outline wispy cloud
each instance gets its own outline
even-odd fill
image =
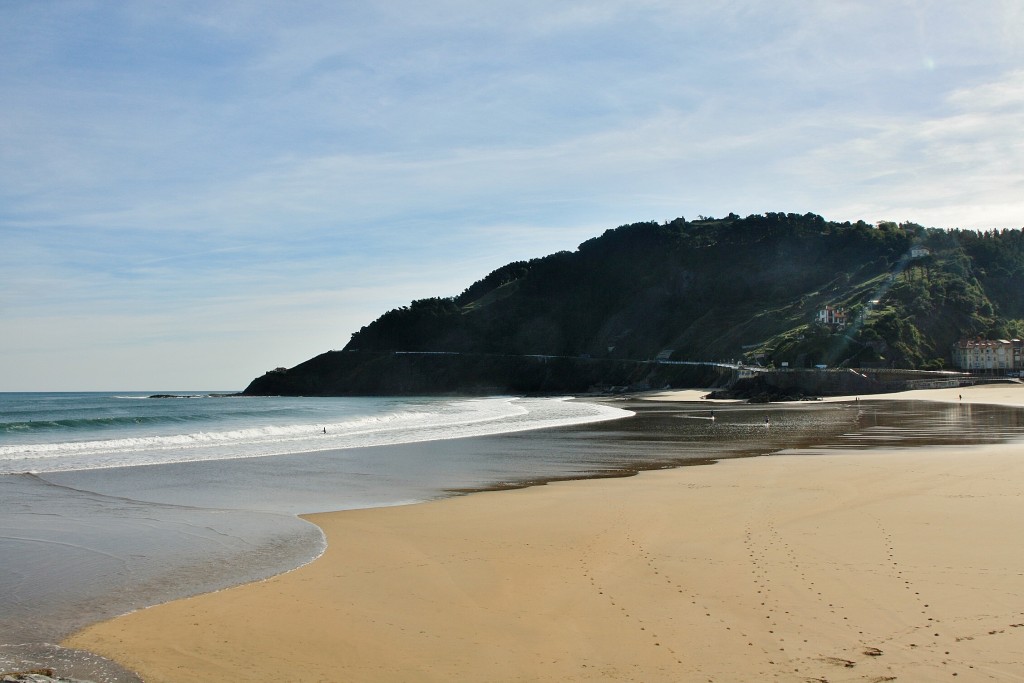
[[[1024,226],[1024,204],[1017,199],[1024,188],[1024,145],[1017,134],[1024,124],[1024,97],[1019,96],[1024,77],[1019,70],[973,87],[957,89],[949,94],[941,110],[929,117],[879,116],[848,121],[849,133],[838,141],[821,146],[808,159],[792,161],[812,180],[831,174],[843,185],[834,192],[835,211],[845,214],[886,215],[897,220],[911,220],[943,227],[991,228]]]
[[[337,345],[383,310],[422,296],[453,294],[502,263],[568,248],[621,222],[703,214],[814,210],[831,218],[915,220],[937,226],[1009,227],[1021,224],[1024,9],[1010,0],[977,6],[946,0],[904,0],[894,3],[727,0],[703,3],[644,0],[351,3],[306,1],[284,5],[226,0],[123,4],[44,1],[0,4],[0,265],[7,281],[0,291],[0,313],[16,333],[0,340],[0,375],[14,388],[88,388],[129,356],[155,369],[168,353],[192,358],[178,369],[192,386],[242,384],[252,375]],[[81,363],[58,367],[72,338]],[[138,386],[165,382],[140,370]]]

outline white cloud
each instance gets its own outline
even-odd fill
[[[836,186],[830,193],[832,210],[848,218],[911,220],[941,227],[1017,227],[1024,223],[1024,146],[1018,134],[1024,124],[1024,98],[1013,94],[1022,77],[1019,71],[973,87],[959,89],[949,95],[944,109],[935,116],[920,119],[903,116],[876,116],[864,121],[850,120],[843,122],[849,132],[837,142],[824,144],[804,159],[791,160],[791,171],[801,174],[811,188],[820,185],[823,179],[831,179]]]
[[[952,105],[965,110],[979,110],[994,113],[1000,110],[1008,109],[1018,111],[1024,106],[1024,68],[1007,74],[1000,80],[971,87],[956,89],[949,95],[948,100]]]
[[[204,339],[218,362],[229,363],[232,334],[283,360],[236,355],[239,367],[290,364],[414,297],[453,294],[505,262],[565,249],[620,223],[701,214],[812,211],[841,220],[892,218],[940,226],[1011,227],[1022,223],[1024,91],[1024,10],[1013,0],[976,5],[946,0],[861,1],[741,0],[683,3],[666,0],[439,2],[359,4],[305,1],[284,6],[227,1],[126,5],[99,3],[7,3],[0,9],[0,262],[12,284],[0,291],[0,308],[26,336],[17,348],[40,361],[19,364],[11,337],[0,342],[0,356],[25,387],[46,367],[39,350],[75,338],[92,366],[116,367],[115,353],[201,356]],[[87,329],[90,322],[133,341],[128,345]],[[195,361],[192,377],[214,369]]]

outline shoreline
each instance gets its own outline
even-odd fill
[[[1024,529],[1019,484],[1024,483],[1024,466],[1016,462],[1016,445],[889,451],[882,449],[815,456],[791,455],[719,461],[716,467],[646,471],[625,479],[589,479],[462,496],[402,507],[355,510],[302,516],[322,528],[329,540],[326,553],[308,566],[259,582],[154,607],[86,628],[64,644],[96,651],[140,672],[147,682],[190,680],[200,671],[212,678],[255,679],[268,670],[301,670],[312,679],[363,681],[438,680],[757,680],[772,675],[781,680],[883,680],[890,675],[988,680],[981,672],[1022,675],[1023,614],[1012,612],[1008,584],[1021,581],[1015,540]],[[967,402],[1024,405],[1024,386],[1008,397],[974,388],[959,390]],[[969,553],[980,542],[995,552],[980,559]],[[907,393],[861,400],[908,400]],[[985,528],[988,514],[1000,521]]]
[[[1019,407],[1024,407],[1024,384],[1019,383],[999,382],[990,384],[978,384],[964,387],[952,388],[912,390],[892,393],[821,397],[813,402],[833,403],[838,402],[887,400],[902,401],[915,400],[948,403],[986,404]],[[681,390],[657,390],[637,395],[638,400],[678,402],[700,402],[710,404],[726,404],[743,403],[738,399],[704,399],[711,389],[685,389]],[[789,405],[803,403],[808,401],[784,401],[758,405],[768,406],[775,405]]]

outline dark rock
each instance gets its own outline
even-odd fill
[[[53,669],[46,668],[26,671],[1,674],[0,683],[93,683],[90,681],[86,681],[79,679],[74,679],[57,676]]]

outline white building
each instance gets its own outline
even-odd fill
[[[847,312],[842,308],[827,306],[818,311],[816,319],[819,323],[845,329],[848,321]]]
[[[1010,371],[1024,369],[1024,342],[1018,339],[1010,340],[998,340],[977,339],[973,340],[961,340],[954,345],[952,354],[954,367],[971,371],[979,370]]]

